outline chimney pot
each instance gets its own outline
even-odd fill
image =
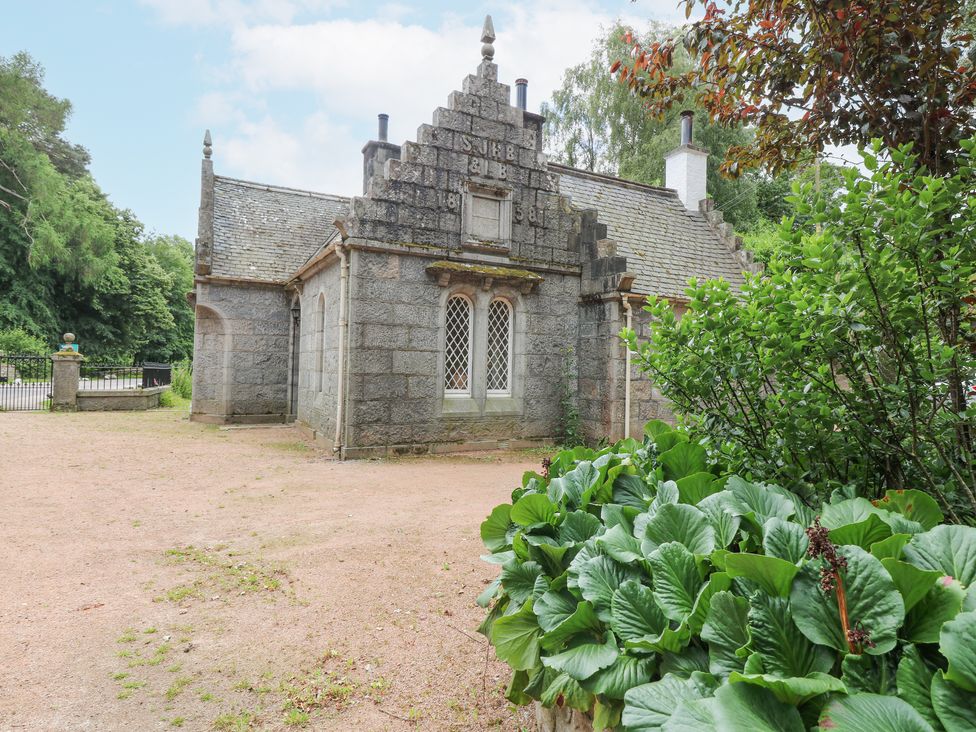
[[[681,113],[681,145],[687,145],[692,143],[693,139],[693,122],[694,112],[687,110]]]
[[[520,78],[515,81],[516,87],[516,107],[524,111],[527,110],[527,86],[528,82],[525,78]]]
[[[384,113],[378,114],[378,140],[382,142],[388,141],[388,129],[389,115]]]

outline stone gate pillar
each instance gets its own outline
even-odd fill
[[[52,398],[50,407],[52,411],[77,411],[77,395],[80,372],[80,364],[83,358],[81,354],[70,348],[74,340],[74,335],[66,332],[63,337],[65,348],[51,356],[52,364]]]

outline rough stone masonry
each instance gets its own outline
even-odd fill
[[[753,265],[709,201],[690,200],[704,190],[705,155],[688,140],[669,155],[669,168],[681,169],[681,190],[657,188],[550,163],[544,153],[543,117],[511,102],[511,87],[499,81],[494,56],[494,30],[489,16],[482,31],[481,63],[417,131],[416,139],[396,146],[386,139],[386,115],[381,115],[378,139],[365,144],[363,194],[351,198],[258,184],[214,175],[210,132],[205,138],[194,293],[196,324],[192,418],[211,422],[300,422],[310,435],[345,458],[395,453],[532,445],[559,435],[566,417],[565,394],[573,395],[585,435],[592,439],[637,434],[647,419],[669,416],[666,402],[636,369],[626,380],[626,351],[617,334],[626,323],[629,304],[635,328],[646,327],[639,304],[650,293],[683,307],[685,282],[691,277],[724,277],[737,288]],[[524,79],[517,98],[525,100]]]

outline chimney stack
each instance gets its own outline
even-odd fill
[[[369,141],[362,149],[363,157],[363,194],[367,192],[369,183],[375,172],[381,170],[388,159],[400,159],[401,149],[399,145],[395,145],[388,142],[388,133],[389,115],[381,112],[378,116],[378,140]]]
[[[515,81],[516,87],[516,105],[518,109],[525,111],[527,110],[527,86],[528,82],[525,78],[520,78]]]
[[[695,145],[693,141],[693,111],[683,111],[681,115],[681,138],[680,145],[665,156],[665,185],[675,190],[687,210],[698,211],[700,202],[706,198],[707,161],[708,155],[707,151]]]

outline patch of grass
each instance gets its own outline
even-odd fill
[[[118,643],[131,643],[138,639],[135,630],[131,629],[126,629],[122,634],[117,640]]]
[[[246,732],[251,729],[257,721],[257,715],[249,711],[244,711],[237,714],[229,713],[222,714],[215,718],[212,724],[213,728],[221,732]]]
[[[149,627],[142,632],[145,634],[154,634],[158,632],[157,628],[153,627]]]
[[[213,701],[214,697],[212,693],[208,692],[200,693],[199,700],[205,702]]]
[[[281,442],[274,442],[266,443],[267,446],[276,449],[288,452],[307,453],[311,451],[311,449],[306,443],[299,441],[283,441]]]
[[[159,399],[159,407],[163,409],[171,409],[185,411],[189,409],[191,400],[180,396],[171,389],[160,392]]]
[[[284,722],[286,725],[293,726],[305,726],[309,723],[310,717],[309,713],[294,708],[286,710]]]
[[[215,584],[228,593],[235,592],[239,593],[274,592],[282,589],[282,577],[286,574],[283,569],[266,567],[255,563],[237,559],[237,554],[223,545],[208,549],[202,549],[191,546],[168,550],[165,555],[171,562],[191,565],[208,570],[207,582]],[[175,601],[201,595],[202,581],[195,581],[191,586],[181,585],[167,593],[167,599]]]
[[[128,673],[122,672],[119,672],[112,674],[112,679],[116,681],[120,681],[128,677]]]
[[[177,673],[181,670],[182,666],[181,664],[175,664],[165,669],[170,673]]]
[[[185,721],[184,717],[175,717],[170,721],[171,726],[176,727],[182,727]]]
[[[193,681],[191,677],[182,676],[175,679],[168,689],[165,691],[164,695],[166,699],[171,701],[181,694]]]

